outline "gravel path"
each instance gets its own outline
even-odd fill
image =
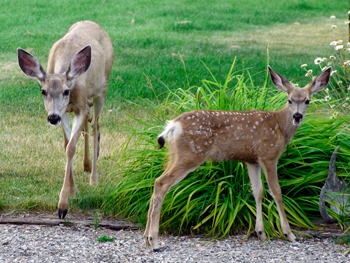
[[[345,253],[350,247],[335,244],[332,238],[311,238],[292,243],[277,239],[266,242],[260,242],[256,237],[250,237],[247,241],[243,235],[236,235],[220,241],[211,241],[207,239],[198,237],[187,237],[161,236],[159,241],[167,246],[162,252],[153,252],[144,245],[141,230],[124,230],[118,231],[101,228],[96,229],[80,225],[76,225],[71,227],[59,226],[21,225],[1,224],[0,229],[0,262],[61,262],[138,262],[142,263],[149,262],[269,262],[335,262],[340,263],[350,262],[350,255]],[[114,238],[112,242],[98,242],[97,239],[103,236]]]

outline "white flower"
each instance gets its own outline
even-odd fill
[[[332,75],[337,73],[337,70],[333,70],[331,73],[331,77]]]
[[[330,19],[335,19],[336,18],[333,14],[331,17],[330,15]]]
[[[337,28],[337,25],[334,25],[333,23],[332,28]]]
[[[328,95],[329,92],[329,88],[326,88],[325,91]]]
[[[319,57],[314,60],[314,64],[317,65],[321,63],[322,62],[323,62],[322,58]]]
[[[343,82],[342,81],[338,81],[337,83],[339,86],[343,84]]]
[[[326,102],[331,100],[331,97],[328,95],[327,94],[324,98],[324,102],[325,100]]]
[[[331,46],[336,46],[338,43],[338,41],[333,41],[331,42],[330,43]]]
[[[336,58],[335,56],[331,55],[329,58],[333,60],[337,59]]]
[[[303,68],[307,67],[307,64],[303,64],[302,63],[301,68]]]
[[[334,111],[332,117],[330,118],[336,118],[338,116],[338,112],[336,111]]]
[[[343,49],[343,45],[337,45],[335,48],[335,50],[339,50]]]
[[[307,77],[312,76],[313,71],[310,69],[310,71],[309,69],[305,75]]]
[[[350,66],[350,60],[346,60],[348,61],[344,61],[343,64],[345,66]]]

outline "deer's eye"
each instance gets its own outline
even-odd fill
[[[307,106],[310,102],[310,100],[306,100],[305,103]]]
[[[68,96],[70,94],[70,90],[66,89],[68,90],[66,90],[63,92],[63,96]]]
[[[43,96],[47,96],[47,91],[43,89],[42,88],[41,93]]]

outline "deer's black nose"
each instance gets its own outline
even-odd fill
[[[293,116],[293,118],[295,122],[296,123],[300,123],[303,117],[304,116],[300,113],[295,113]]]
[[[47,119],[48,119],[48,122],[52,125],[56,125],[61,121],[61,117],[59,115],[55,114],[50,114],[52,115],[49,115]]]

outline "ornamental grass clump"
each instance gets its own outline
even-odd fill
[[[259,73],[266,80],[261,87],[255,86],[248,71],[236,69],[234,60],[226,78],[221,82],[208,70],[211,78],[203,80],[200,86],[170,91],[164,102],[145,101],[152,113],[149,119],[134,117],[137,128],[130,127],[133,131],[129,141],[123,145],[123,152],[120,162],[119,179],[115,189],[104,204],[104,208],[107,212],[136,221],[144,226],[146,222],[149,203],[153,190],[154,180],[163,173],[166,162],[166,150],[157,150],[157,136],[163,130],[164,122],[173,118],[182,112],[198,109],[225,110],[232,110],[236,111],[256,109],[263,110],[275,110],[281,108],[286,102],[286,95],[275,91],[268,79],[268,72]],[[256,209],[245,164],[235,161],[206,162],[169,190],[162,207],[160,229],[177,234],[197,233],[206,234],[213,237],[223,237],[230,234],[244,231],[248,234],[254,231]],[[316,228],[310,219],[318,217],[318,198],[321,186],[327,175],[329,158],[337,144],[342,148],[338,159],[343,163],[350,155],[350,150],[346,143],[350,137],[344,130],[346,119],[340,116],[334,119],[320,117],[320,110],[326,103],[321,100],[316,100],[315,105],[318,112],[313,112],[311,105],[308,115],[280,159],[278,168],[279,180],[282,190],[285,208],[288,220],[292,227]],[[277,209],[272,198],[265,191],[263,203],[263,219],[267,237],[282,237]],[[339,175],[344,174],[345,166],[339,166]],[[263,175],[264,190],[268,188]]]

